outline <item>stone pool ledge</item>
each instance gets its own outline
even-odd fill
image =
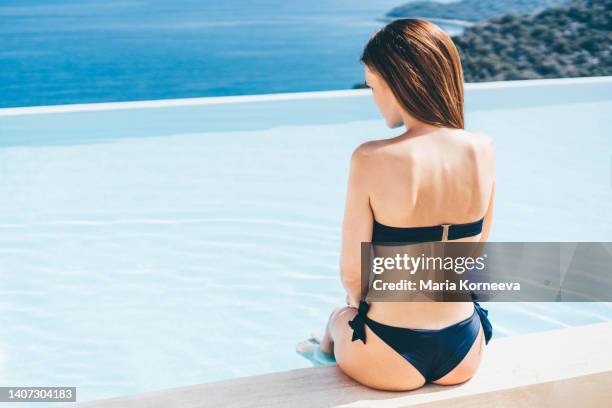
[[[125,397],[69,405],[80,408],[128,408],[260,407],[307,408],[326,407],[424,407],[433,408],[451,405],[455,408],[468,407],[514,407],[518,406],[561,407],[607,407],[612,379],[612,353],[610,349],[612,337],[612,321],[493,340],[488,346],[481,366],[475,377],[465,384],[450,387],[429,385],[412,392],[380,392],[363,387],[342,374],[336,366],[309,368],[166,390]]]

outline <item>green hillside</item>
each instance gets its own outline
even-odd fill
[[[467,29],[464,34],[453,39],[461,54],[465,80],[469,82],[541,78],[595,76],[612,75],[612,0],[573,0],[569,5],[551,8],[532,16],[522,16],[508,15]]]
[[[573,0],[568,5],[552,7],[534,15],[507,15],[467,28],[461,36],[452,37],[460,53],[466,82],[593,76],[605,76],[612,75],[612,0]],[[355,84],[354,88],[362,88],[365,84]]]
[[[476,22],[508,14],[527,14],[539,12],[549,7],[565,4],[570,0],[465,0],[449,3],[442,3],[431,1],[421,1],[419,0],[402,5],[393,9],[387,13],[387,17],[399,18],[400,17],[454,19]]]

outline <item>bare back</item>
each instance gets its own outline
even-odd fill
[[[380,223],[395,227],[414,227],[444,224],[457,224],[477,221],[487,214],[494,193],[495,169],[495,155],[493,142],[486,134],[469,132],[462,130],[441,129],[418,136],[403,135],[392,139],[370,142],[368,147],[369,199],[374,218]],[[473,309],[470,303],[444,303],[426,302],[386,303],[374,302],[370,314],[372,318],[388,324],[416,328],[440,328],[469,317]],[[461,241],[478,241],[482,239],[480,234]],[[490,223],[490,218],[484,224]]]
[[[376,142],[378,144],[372,151],[378,158],[372,162],[377,164],[370,169],[376,176],[377,182],[370,185],[370,203],[376,220],[383,224],[398,227],[410,227],[436,225],[444,223],[454,224],[475,221],[483,217],[488,206],[495,176],[495,163],[493,142],[486,134],[445,129],[415,137],[402,137]]]

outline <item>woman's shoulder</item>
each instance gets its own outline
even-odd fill
[[[439,140],[432,140],[432,143],[435,143],[444,150],[451,152],[455,152],[457,151],[465,153],[469,156],[495,156],[495,143],[493,138],[483,131],[453,130],[454,131],[444,134]]]
[[[473,137],[475,142],[478,142],[485,147],[491,148],[494,149],[495,147],[495,143],[493,138],[487,133],[483,131],[467,131],[468,135]]]
[[[389,139],[381,139],[379,140],[371,140],[363,143],[356,147],[352,153],[350,166],[352,177],[364,186],[380,180],[381,175],[388,170],[388,167],[393,160],[391,160],[393,148],[390,145]]]
[[[363,170],[362,174],[366,177],[370,177],[377,178],[380,172],[386,172],[389,166],[399,158],[404,162],[410,159],[406,152],[402,155],[399,151],[393,139],[380,139],[378,140],[371,140],[363,143],[353,150],[351,161],[351,167]]]
[[[398,143],[398,139],[396,136],[395,138],[370,140],[359,145],[353,152],[353,160],[368,161],[376,160],[381,157],[392,155],[397,151]]]
[[[494,139],[486,133],[481,131],[468,132],[471,137],[474,148],[481,156],[485,157],[489,161],[495,161],[495,148],[496,150]]]
[[[386,139],[382,139],[378,140],[373,140],[367,141],[357,146],[353,152],[353,157],[359,158],[362,157],[370,157],[376,154],[381,152],[381,150],[388,144]]]
[[[406,165],[406,161],[419,162],[422,156],[429,156],[433,149],[439,149],[443,151],[457,148],[461,151],[479,156],[495,156],[495,144],[493,138],[483,131],[452,130],[439,133],[434,138],[422,137],[410,138],[396,137],[388,139],[378,139],[365,142],[356,147],[352,154],[351,162],[356,166],[376,166],[382,163],[388,163],[397,159]]]
[[[481,141],[486,145],[493,147],[495,147],[495,141],[488,133],[484,132],[481,130],[474,130],[476,131],[472,131],[468,132],[468,133]]]

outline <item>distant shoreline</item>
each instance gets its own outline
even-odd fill
[[[466,28],[473,27],[476,23],[465,20],[453,19],[448,19],[432,17],[412,16],[385,16],[377,19],[380,21],[387,23],[397,19],[406,18],[415,18],[424,19],[436,23],[446,24],[460,26]]]

